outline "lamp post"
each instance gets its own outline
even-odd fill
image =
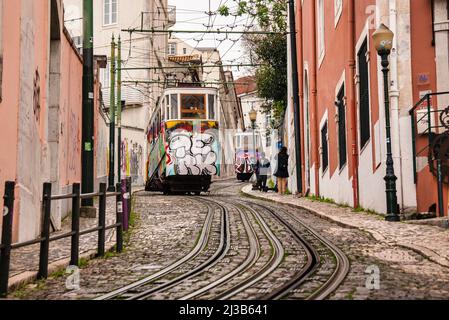
[[[253,142],[254,160],[254,173],[256,170],[257,159],[256,140],[255,132],[256,126],[257,116],[257,112],[253,107],[251,111],[249,113],[249,117],[252,124],[253,138]]]
[[[389,62],[388,58],[391,52],[393,45],[394,33],[383,24],[374,32],[373,37],[375,47],[381,59],[382,69],[384,81],[384,95],[386,130],[387,156],[386,165],[386,175],[384,179],[386,183],[387,213],[386,221],[395,222],[401,221],[398,211],[396,183],[397,179],[394,172],[394,163],[392,154],[391,137],[390,111],[389,100],[389,82],[388,78],[389,68]]]

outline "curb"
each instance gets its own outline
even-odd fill
[[[20,273],[9,278],[8,290],[10,293],[14,291],[20,287],[20,286],[30,284],[38,280],[38,271],[24,271]],[[49,263],[48,270],[49,277],[54,273],[69,266],[70,266],[70,258],[66,257]],[[85,259],[89,261],[97,258],[97,250],[89,250],[80,254],[80,259]],[[105,252],[111,252],[115,246],[115,242],[110,242],[105,244]]]
[[[246,196],[257,199],[271,202],[280,203],[304,210],[322,219],[336,224],[342,227],[360,230],[368,233],[376,240],[380,242],[388,243],[390,245],[396,245],[405,249],[411,250],[416,253],[429,260],[443,267],[449,268],[449,259],[441,256],[433,252],[431,249],[408,243],[394,242],[389,241],[381,234],[373,230],[369,230],[361,227],[357,227],[337,220],[315,209],[303,205],[288,203],[284,203],[280,201],[272,199],[267,198],[249,193],[248,190],[251,186],[246,186],[242,188],[241,192],[245,194]]]

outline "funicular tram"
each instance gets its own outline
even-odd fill
[[[220,157],[218,99],[218,92],[217,88],[192,87],[177,87],[166,89],[150,121],[146,131],[148,147],[148,154],[146,176],[146,191],[160,191],[166,194],[179,193],[183,194],[190,193],[198,195],[209,190],[212,180],[212,176],[220,176]]]
[[[246,131],[248,132],[237,133],[235,136],[235,144],[236,148],[235,153],[235,173],[238,180],[243,181],[249,181],[254,174],[255,173],[254,168],[258,158],[260,160],[260,153],[262,149],[260,132],[256,131],[254,134],[253,131]]]

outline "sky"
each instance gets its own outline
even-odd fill
[[[231,16],[227,17],[216,15],[209,17],[206,12],[216,12],[221,5],[227,5],[231,9],[236,6],[234,0],[168,0],[168,4],[177,7],[177,24],[171,29],[176,30],[208,30],[218,30],[216,29],[240,31],[244,30],[245,26],[250,26],[253,20],[246,17],[235,17]],[[192,34],[180,33],[174,35],[194,47],[217,47],[221,55],[224,64],[235,64],[250,63],[246,52],[242,45],[241,35],[237,34],[229,35],[227,40],[225,34],[216,34],[212,33],[206,34],[200,33]],[[247,68],[232,68],[235,78],[250,74],[252,72]]]

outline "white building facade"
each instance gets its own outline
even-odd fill
[[[162,67],[166,61],[167,43],[168,35],[163,33],[157,34],[132,32],[122,32],[123,29],[166,29],[174,25],[176,18],[176,12],[174,7],[168,7],[167,0],[133,0],[130,6],[130,1],[120,0],[95,0],[94,5],[94,54],[108,56],[108,66],[101,71],[102,96],[105,109],[110,107],[111,49],[112,36],[117,43],[119,36],[122,44],[122,105],[124,106],[122,114],[122,134],[121,149],[122,159],[120,165],[122,177],[131,176],[135,184],[143,185],[145,179],[146,161],[146,143],[145,130],[153,110],[156,106],[163,89],[164,74],[162,69],[149,69]],[[82,0],[64,0],[66,25],[75,41],[81,49],[82,43]],[[138,81],[147,81],[142,84]],[[118,165],[116,160],[114,165]]]

